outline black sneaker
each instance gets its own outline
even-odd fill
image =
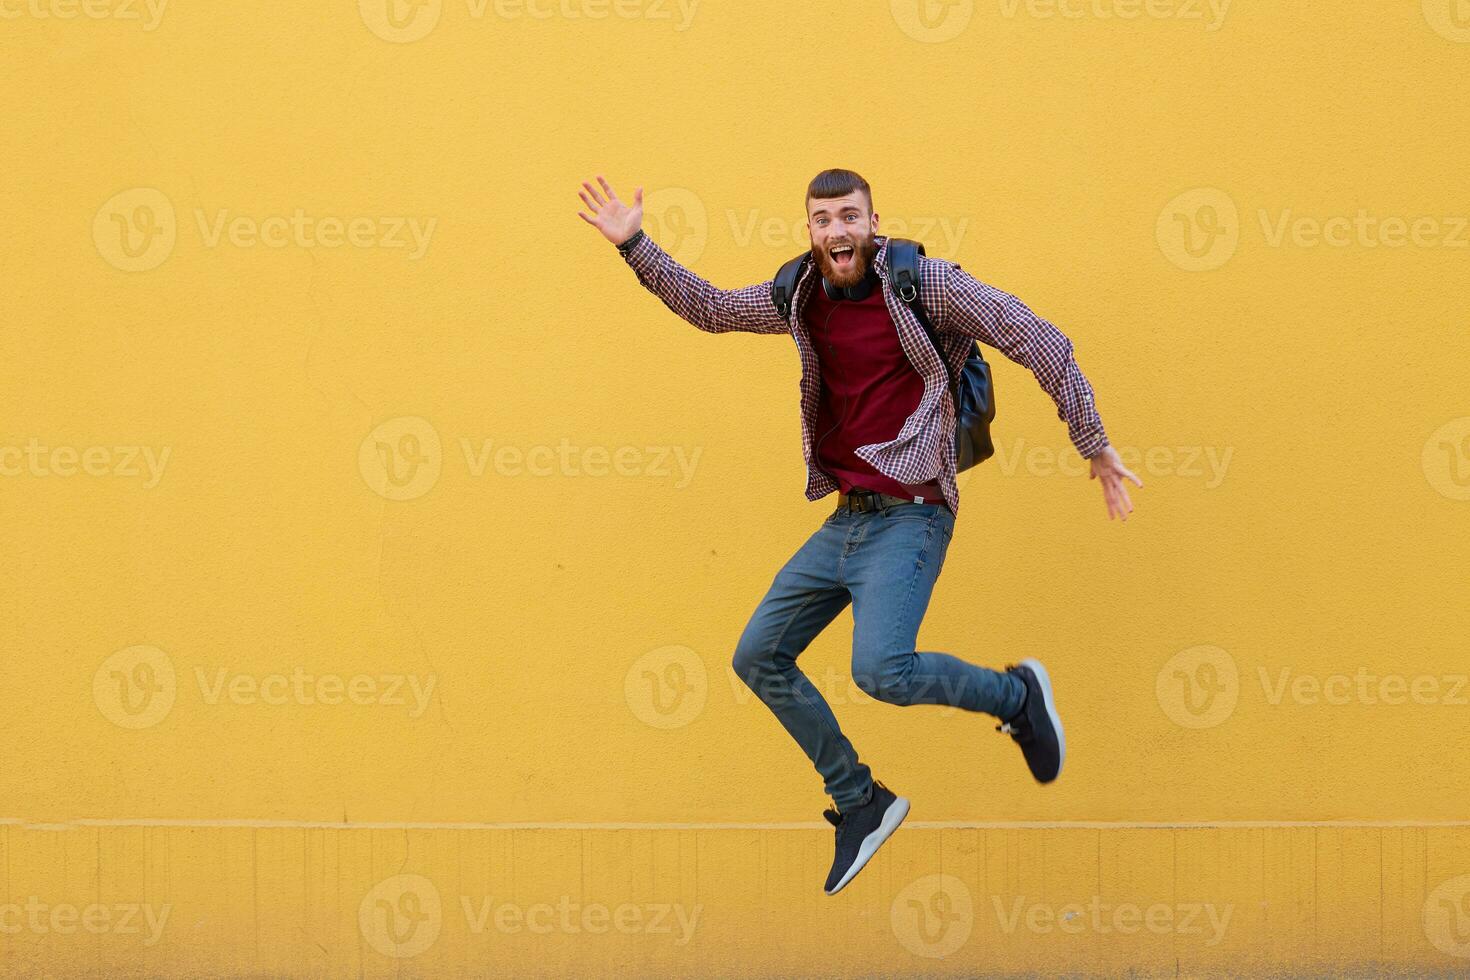
[[[865,865],[881,845],[903,821],[909,810],[909,800],[895,795],[880,783],[875,781],[869,802],[844,813],[831,808],[824,811],[824,816],[836,829],[836,848],[834,861],[825,885],[825,893],[830,896],[841,890]]]
[[[1062,726],[1055,709],[1050,679],[1044,666],[1034,658],[1025,658],[1017,665],[1008,666],[1006,670],[1016,675],[1026,686],[1026,699],[1017,715],[997,726],[996,730],[1007,733],[1019,744],[1034,778],[1041,783],[1049,783],[1059,775],[1065,758],[1065,744]]]

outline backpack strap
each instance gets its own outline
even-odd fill
[[[788,318],[797,283],[806,264],[812,258],[809,250],[783,264],[773,280],[771,290],[771,299],[778,313],[784,318]]]
[[[926,254],[924,245],[920,242],[897,238],[890,238],[888,244],[888,267],[894,290],[916,315],[945,367],[947,377],[954,383],[941,351],[933,324],[929,318],[920,294],[920,282],[918,264],[918,257]]]

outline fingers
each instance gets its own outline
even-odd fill
[[[609,200],[620,203],[619,200],[608,183],[602,175],[598,175],[597,178],[598,182],[607,193]]]
[[[635,204],[636,204],[641,206],[643,199],[643,188],[638,186],[635,190]]]
[[[1115,512],[1120,519],[1126,522],[1127,515],[1134,510],[1131,500],[1121,479],[1115,476],[1104,480],[1104,488],[1109,510],[1109,520]]]
[[[594,204],[592,200],[588,198],[587,193],[579,191],[579,196],[594,214],[600,214],[601,210],[601,206],[598,204]]]
[[[583,186],[587,191],[591,193],[599,206],[605,206],[607,202],[603,199],[596,189],[589,183],[584,180]]]

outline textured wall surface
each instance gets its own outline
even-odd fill
[[[1466,386],[1470,9],[1463,0],[1283,4],[1192,0],[759,0],[369,0],[267,5],[124,0],[0,0],[6,91],[0,152],[0,509],[6,537],[0,583],[0,974],[26,976],[940,975],[1470,972],[1470,827],[1463,788],[1470,675],[1470,399]],[[1047,316],[1071,338],[1113,443],[1144,481],[1128,524],[1111,522],[1049,399],[1026,370],[994,353],[997,457],[960,478],[965,505],[919,643],[995,667],[1035,654],[1051,668],[1071,750],[1061,780],[1040,788],[987,716],[874,702],[851,684],[848,612],[801,659],[872,771],[914,805],[905,827],[839,896],[820,893],[832,848],[820,778],[728,663],[741,630],[772,577],[834,504],[803,499],[795,348],[788,336],[704,335],[666,310],[577,212],[579,182],[603,172],[625,198],[644,186],[650,235],[718,287],[757,284],[806,246],[801,194],[812,175],[835,165],[871,180],[882,233],[912,237]]]

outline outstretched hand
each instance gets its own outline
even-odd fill
[[[577,212],[583,220],[596,227],[613,244],[620,245],[634,235],[640,229],[643,213],[643,190],[640,186],[635,189],[634,199],[632,207],[625,204],[618,198],[602,175],[597,175],[597,180],[607,195],[606,201],[591,184],[585,181],[581,184],[586,190],[577,193],[592,212],[592,217],[581,211]]]
[[[1110,521],[1116,513],[1124,522],[1133,507],[1124,483],[1125,478],[1133,481],[1140,488],[1144,487],[1138,477],[1123,465],[1118,454],[1112,446],[1107,446],[1098,454],[1090,459],[1091,466],[1090,479],[1101,479]]]

